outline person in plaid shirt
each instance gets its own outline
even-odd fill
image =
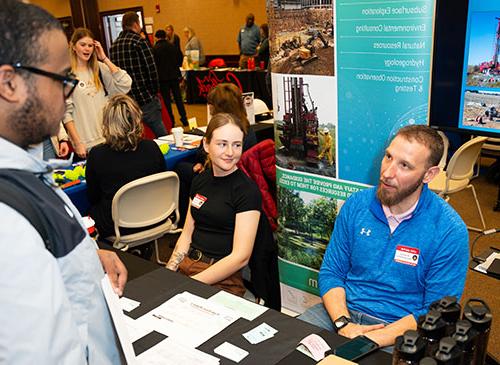
[[[140,35],[141,29],[138,15],[134,12],[126,12],[122,19],[122,26],[123,30],[112,44],[110,53],[112,61],[119,67],[127,72],[133,79],[132,87],[129,94],[141,107],[143,114],[143,120],[151,129],[156,136],[159,137],[168,134],[162,121],[161,106],[158,96],[159,85],[158,76],[152,51],[148,43]]]

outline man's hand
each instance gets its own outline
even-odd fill
[[[115,253],[111,251],[99,249],[98,248],[97,252],[104,270],[107,273],[116,294],[122,296],[124,287],[127,280],[127,270],[124,265]]]
[[[349,338],[352,338],[368,333],[368,332],[384,328],[384,324],[367,325],[363,325],[352,323],[350,323],[338,331],[339,334]]]

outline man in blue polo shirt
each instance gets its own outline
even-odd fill
[[[437,132],[426,126],[414,125],[400,129],[386,151],[381,166],[379,185],[352,195],[345,203],[336,220],[334,230],[319,273],[319,289],[323,302],[307,310],[299,318],[350,338],[362,335],[369,337],[382,347],[392,345],[397,337],[409,329],[415,329],[418,316],[425,314],[432,302],[448,295],[461,296],[464,287],[468,258],[468,234],[464,222],[448,203],[429,190],[427,185],[439,172],[438,164],[443,150],[443,143]]]
[[[247,68],[248,58],[256,56],[256,49],[260,42],[260,31],[258,26],[254,22],[254,15],[251,13],[246,16],[246,22],[245,26],[241,27],[238,36],[237,40],[240,52],[239,67],[243,69]]]

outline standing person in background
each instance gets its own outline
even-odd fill
[[[257,52],[259,61],[263,61],[264,63],[264,68],[261,69],[267,69],[269,61],[270,56],[269,43],[269,32],[268,25],[265,23],[260,26],[260,33],[261,39],[260,43],[257,48]]]
[[[175,121],[172,109],[171,100],[171,92],[172,92],[180,117],[181,122],[184,126],[188,126],[188,122],[183,102],[179,85],[179,81],[181,77],[180,69],[179,68],[182,64],[183,57],[175,45],[166,40],[167,33],[163,30],[158,30],[155,34],[157,41],[153,49],[154,56],[158,71],[160,84],[160,90],[166,107],[172,123],[172,127],[175,126]]]
[[[175,45],[181,55],[183,55],[180,44],[180,38],[175,32],[174,34],[174,29],[173,25],[170,25],[170,24],[166,26],[166,40]]]
[[[260,42],[260,31],[258,26],[254,22],[255,16],[251,13],[246,16],[246,22],[245,26],[241,27],[237,39],[240,53],[239,66],[242,69],[247,69],[248,59],[255,56],[257,47]]]
[[[72,71],[80,81],[75,91],[66,101],[66,111],[63,121],[73,145],[74,150],[80,158],[85,158],[89,149],[105,141],[102,135],[102,110],[107,100],[108,95],[113,95],[119,93],[126,93],[131,89],[132,80],[130,76],[110,61],[99,42],[94,40],[92,32],[85,28],[77,28],[71,38],[69,47],[71,66]]]
[[[165,160],[157,144],[151,140],[142,140],[143,129],[141,121],[142,113],[136,102],[126,95],[117,95],[110,98],[103,111],[103,135],[106,142],[92,149],[89,154],[86,170],[87,192],[90,204],[90,215],[95,221],[100,237],[104,238],[114,235],[114,224],[112,219],[111,206],[114,195],[123,185],[142,177],[165,171]],[[125,234],[133,233],[138,230],[128,229],[120,229]]]
[[[157,138],[167,134],[162,118],[160,101],[158,97],[159,84],[157,71],[152,50],[148,43],[140,36],[141,28],[139,21],[139,16],[134,12],[126,12],[122,19],[122,26],[123,30],[111,46],[111,58],[118,66],[127,71],[132,78],[133,82],[130,95],[141,107],[143,114],[143,121],[149,126]]]
[[[213,116],[208,125],[203,145],[208,157],[208,168],[194,179],[190,195],[190,207],[187,214],[186,222],[167,265],[168,269],[182,273],[206,284],[215,286],[239,296],[243,296],[245,292],[241,270],[249,262],[253,249],[260,216],[261,196],[257,186],[245,173],[238,169],[237,164],[243,152],[243,139],[247,128],[237,117],[230,114],[221,113]]]
[[[189,27],[185,27],[184,30],[184,34],[186,38],[186,40],[185,51],[186,55],[190,52],[188,51],[198,50],[199,52],[199,65],[203,65],[205,62],[205,56],[204,54],[202,45],[195,33],[193,29]]]

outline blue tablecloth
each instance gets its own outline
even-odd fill
[[[86,182],[82,181],[80,184],[69,187],[63,190],[68,196],[79,211],[83,216],[88,214],[90,204],[87,197],[87,191]],[[168,153],[164,155],[166,167],[167,170],[173,170],[178,162],[185,160],[193,159],[196,153],[196,149],[186,150],[181,151],[175,150],[171,148]]]

